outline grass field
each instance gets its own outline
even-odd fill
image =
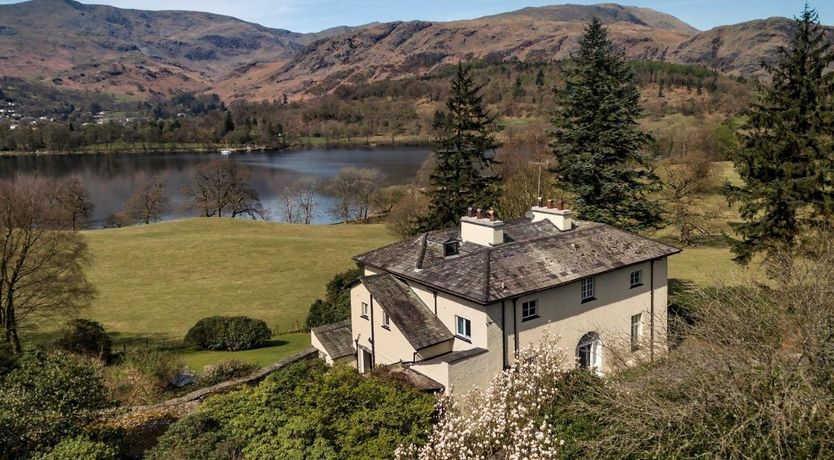
[[[93,256],[89,277],[100,293],[94,303],[83,315],[103,323],[118,345],[140,342],[173,344],[180,341],[190,327],[201,318],[214,315],[244,315],[264,320],[276,332],[289,330],[296,321],[303,326],[309,304],[323,295],[326,282],[335,274],[353,266],[351,256],[395,240],[382,225],[302,226],[228,219],[189,219],[145,226],[84,232]],[[266,356],[273,351],[280,350],[282,355],[291,354],[309,344],[305,334],[303,340],[294,336],[279,336],[275,340],[288,342],[263,349],[233,354],[237,358],[262,363],[274,361],[281,358]],[[194,352],[186,359],[201,363],[229,357],[222,353]]]

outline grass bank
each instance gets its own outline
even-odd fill
[[[351,256],[395,240],[383,225],[351,225],[305,226],[227,219],[203,219],[183,220],[128,228],[84,231],[93,259],[88,274],[100,294],[83,316],[102,322],[119,346],[140,343],[172,345],[178,343],[193,324],[201,318],[214,315],[244,315],[264,320],[276,332],[290,330],[294,322],[303,325],[309,305],[318,297],[323,297],[325,284],[334,274],[354,266]],[[233,357],[261,364],[275,361],[309,344],[306,336],[281,335],[267,348],[232,354],[182,351],[181,355],[198,369],[209,362]]]

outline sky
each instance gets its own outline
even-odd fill
[[[82,0],[83,3],[101,3],[119,7],[151,10],[172,9],[203,11],[227,15],[271,27],[301,32],[314,32],[340,25],[360,25],[378,21],[415,20],[443,21],[472,18],[514,10],[528,6],[541,6],[562,3],[591,4],[605,1],[560,0],[276,0]],[[716,26],[775,16],[791,17],[800,14],[805,0],[643,0],[639,2],[620,0],[625,4],[651,8],[672,15],[703,31]],[[834,24],[834,0],[808,0],[812,7],[816,8],[823,24]],[[0,0],[0,3],[16,3],[20,0]]]

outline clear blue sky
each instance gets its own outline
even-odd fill
[[[527,6],[539,6],[563,3],[593,4],[602,2],[577,0],[561,2],[557,0],[276,0],[81,0],[85,3],[102,3],[120,7],[155,10],[166,9],[179,9],[205,11],[228,15],[267,26],[302,32],[312,32],[339,25],[359,25],[377,21],[411,20],[416,19],[439,21],[473,18],[517,9]],[[704,30],[717,26],[773,16],[793,17],[802,10],[805,0],[642,0],[641,2],[627,1],[622,3],[646,7],[674,15],[695,27]],[[817,9],[824,24],[834,24],[834,0],[811,0],[809,4]],[[20,0],[0,0],[0,3],[16,3]]]

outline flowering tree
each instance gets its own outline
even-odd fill
[[[557,385],[564,374],[566,359],[565,353],[555,345],[557,341],[547,333],[542,341],[520,350],[515,365],[497,375],[486,389],[477,389],[462,397],[450,395],[442,397],[438,407],[439,420],[425,446],[401,446],[396,453],[397,460],[508,459],[548,460],[558,458],[558,449],[565,442],[558,439],[544,413],[545,409],[557,399]]]

